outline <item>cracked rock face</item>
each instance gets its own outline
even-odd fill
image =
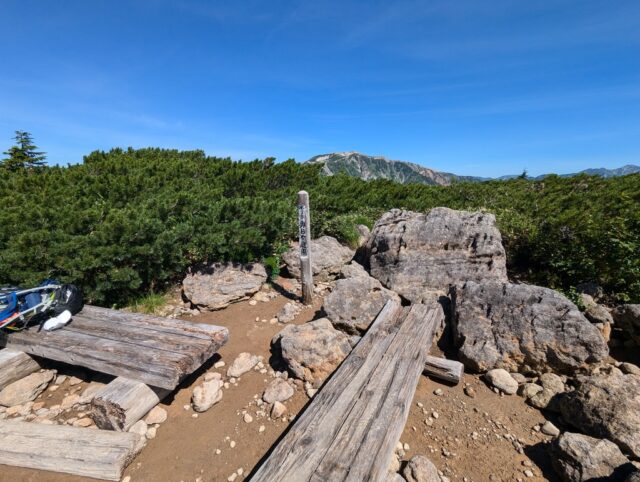
[[[355,251],[339,243],[335,238],[328,236],[323,236],[315,240],[311,240],[309,249],[310,253],[314,281],[319,281],[324,282],[333,280],[340,272],[341,268],[353,258]],[[301,279],[301,274],[300,269],[299,250],[296,243],[293,248],[282,255],[282,260],[286,265],[288,271],[294,278]]]
[[[507,281],[506,258],[501,236],[492,214],[476,212],[457,211],[446,208],[434,208],[425,214],[395,209],[384,214],[375,225],[366,246],[367,258],[372,276],[376,278],[385,286],[412,302],[437,299],[439,295],[446,294],[450,286],[470,280],[474,281],[489,280]]]
[[[551,444],[552,461],[555,471],[567,482],[584,482],[596,480],[619,480],[633,470],[633,466],[616,445],[608,440],[595,438],[576,433],[565,432]]]
[[[268,278],[265,268],[260,264],[215,263],[209,265],[197,267],[191,270],[183,281],[183,292],[193,305],[208,310],[216,310],[224,308],[234,302],[247,299],[258,291]]]
[[[350,352],[351,348],[348,336],[340,331],[336,330],[328,319],[323,318],[301,325],[289,325],[274,337],[271,343],[276,349],[280,349],[284,361],[297,378],[312,383],[314,387],[319,387],[326,377],[331,374]]]
[[[560,411],[566,421],[580,430],[597,437],[607,438],[636,457],[640,457],[640,376],[629,374],[625,375],[615,372],[577,377],[575,390],[563,394],[559,401]]]
[[[400,299],[397,294],[383,287],[379,281],[372,277],[358,263],[351,263],[343,268],[342,273],[343,279],[338,280],[332,292],[325,298],[323,308],[329,318],[335,327],[351,335],[360,335],[367,330],[387,301],[394,300],[400,303]]]
[[[453,332],[461,361],[472,370],[481,372],[496,368],[503,368],[511,372],[531,370],[541,372],[552,371],[570,373],[591,363],[602,361],[608,354],[608,348],[599,330],[583,316],[574,304],[554,290],[535,286],[495,282],[476,283],[471,281],[453,289]]]

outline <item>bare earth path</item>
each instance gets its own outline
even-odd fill
[[[125,472],[132,482],[199,482],[225,481],[240,469],[243,474],[234,480],[239,481],[245,478],[287,427],[287,423],[257,417],[254,395],[260,396],[271,377],[253,370],[242,376],[238,383],[225,390],[222,400],[208,411],[195,417],[192,409],[185,410],[194,387],[202,381],[205,370],[214,370],[226,375],[226,368],[239,353],[246,352],[263,356],[266,365],[270,356],[270,340],[284,326],[255,320],[270,320],[288,300],[281,295],[268,302],[259,302],[253,306],[246,302],[235,304],[222,311],[198,315],[190,320],[229,327],[230,341],[219,353],[227,366],[215,370],[211,363],[184,383],[174,395],[160,404],[168,411],[168,420],[164,422],[142,452]],[[545,421],[538,411],[527,406],[521,396],[498,396],[475,376],[465,374],[463,383],[453,388],[422,376],[401,441],[409,446],[402,458],[406,460],[417,454],[426,454],[451,481],[515,481],[519,479],[530,481],[555,480],[543,446],[550,438],[532,429]],[[0,481],[64,482],[92,480],[78,477],[0,466]],[[299,389],[286,404],[291,417],[309,401],[303,390]],[[303,323],[314,318],[321,303],[319,299],[313,309],[303,310],[294,323]],[[463,392],[465,381],[475,389],[476,396],[472,399]],[[243,421],[243,409],[251,414],[254,420],[248,424]],[[524,470],[532,470],[534,477],[525,477]],[[433,394],[439,387],[442,395]]]

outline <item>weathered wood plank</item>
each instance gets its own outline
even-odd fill
[[[0,347],[4,346],[30,354],[87,368],[112,375],[121,376],[153,386],[171,390],[175,388],[186,376],[194,371],[215,353],[228,340],[228,330],[222,327],[123,312],[90,306],[86,306],[65,328],[51,332],[38,331],[34,328],[11,334],[0,334]]]
[[[164,398],[171,392],[162,388],[150,387],[143,383],[122,377],[118,377],[95,393],[89,409],[88,414],[100,429],[125,431],[144,416]]]
[[[464,365],[457,361],[428,355],[424,367],[424,373],[435,378],[454,384],[458,384],[462,377],[464,370]]]
[[[5,336],[6,346],[34,355],[114,375],[123,376],[145,382],[151,385],[170,389],[175,387],[179,382],[184,365],[192,365],[177,354],[159,350],[145,350],[137,345],[105,339],[64,329],[51,332],[37,332],[33,329]]]
[[[142,446],[138,433],[116,432],[66,426],[7,421],[0,421],[0,438],[2,445],[0,452],[0,464],[79,475],[106,480],[119,481],[126,466],[131,462]]]
[[[441,321],[438,315],[441,311],[422,305],[413,305],[405,311],[400,327],[383,358],[371,374],[371,381],[351,412],[347,420],[316,470],[311,480],[385,481],[391,457],[404,428],[411,404],[426,356],[425,348],[430,346],[437,323]]]
[[[23,352],[9,349],[0,349],[0,390],[11,383],[20,379],[36,371],[42,367],[30,356]]]
[[[258,481],[384,480],[392,453],[406,421],[410,404],[436,327],[443,317],[440,307],[415,305],[401,313],[398,306],[389,302],[360,342],[318,393],[291,429],[274,449],[263,465],[259,467],[251,480]]]
[[[389,335],[397,330],[397,321],[400,310],[400,304],[390,300],[383,308],[376,319],[362,339],[314,397],[313,401],[299,417],[293,427],[274,449],[269,458],[256,472],[252,480],[258,481],[289,480],[308,480],[302,477],[296,478],[302,474],[311,474],[318,465],[330,441],[334,438],[347,416],[349,411],[368,381],[370,372],[380,361],[392,339]],[[320,446],[319,450],[312,449]]]

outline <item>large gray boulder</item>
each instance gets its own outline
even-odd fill
[[[583,316],[575,305],[558,292],[542,287],[495,282],[478,283],[470,281],[453,289],[453,332],[461,361],[470,369],[483,372],[493,368],[503,368],[511,372],[532,370],[540,372],[553,371],[571,373],[591,363],[603,360],[608,354],[608,348],[599,330]]]
[[[412,302],[435,299],[447,293],[450,286],[470,280],[475,281],[492,280],[507,281],[506,258],[501,236],[492,214],[460,211],[440,207],[432,209],[427,214],[394,209],[384,214],[377,222],[373,229],[366,247],[367,257],[371,274],[385,286]]]
[[[395,293],[383,287],[379,281],[369,275],[362,266],[354,262],[344,267],[341,273],[344,278],[337,281],[333,291],[325,298],[323,308],[328,317],[335,327],[351,335],[359,335],[366,331],[388,300],[394,300],[400,303],[400,297]]]
[[[613,371],[591,376],[579,376],[575,381],[576,386],[575,390],[563,394],[558,403],[563,419],[581,431],[597,437],[606,438],[614,442],[624,450],[628,451],[636,457],[640,457],[640,376]]]
[[[628,304],[617,307],[613,312],[613,317],[616,325],[624,331],[630,339],[631,339],[638,345],[640,345],[640,304]]]
[[[582,434],[566,432],[552,442],[551,449],[551,458],[554,469],[565,482],[584,482],[598,480],[621,481],[633,471],[633,466],[620,450],[617,445],[608,440],[595,438]]]
[[[214,263],[192,268],[183,281],[183,293],[191,303],[199,308],[213,311],[227,307],[231,303],[247,299],[258,291],[268,278],[265,268],[260,264]]]
[[[314,279],[318,281],[324,282],[332,280],[340,273],[342,267],[353,258],[355,251],[350,248],[339,243],[335,238],[328,236],[323,236],[319,238],[311,241],[309,248]],[[296,278],[301,278],[298,245],[294,244],[292,249],[282,255],[282,260],[285,264],[289,273]]]
[[[342,332],[335,329],[327,318],[323,318],[301,325],[289,325],[274,337],[271,342],[274,352],[280,351],[283,360],[294,375],[299,379],[310,382],[315,388],[319,387],[327,376],[331,374],[350,352],[351,348],[348,336]]]

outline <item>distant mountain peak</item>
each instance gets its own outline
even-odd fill
[[[402,183],[417,183],[435,185],[449,185],[456,178],[452,174],[444,173],[409,162],[389,159],[383,156],[373,156],[354,151],[348,151],[317,155],[309,159],[307,163],[323,165],[323,174],[332,175],[342,172],[352,176],[367,180],[376,179],[387,179]]]

